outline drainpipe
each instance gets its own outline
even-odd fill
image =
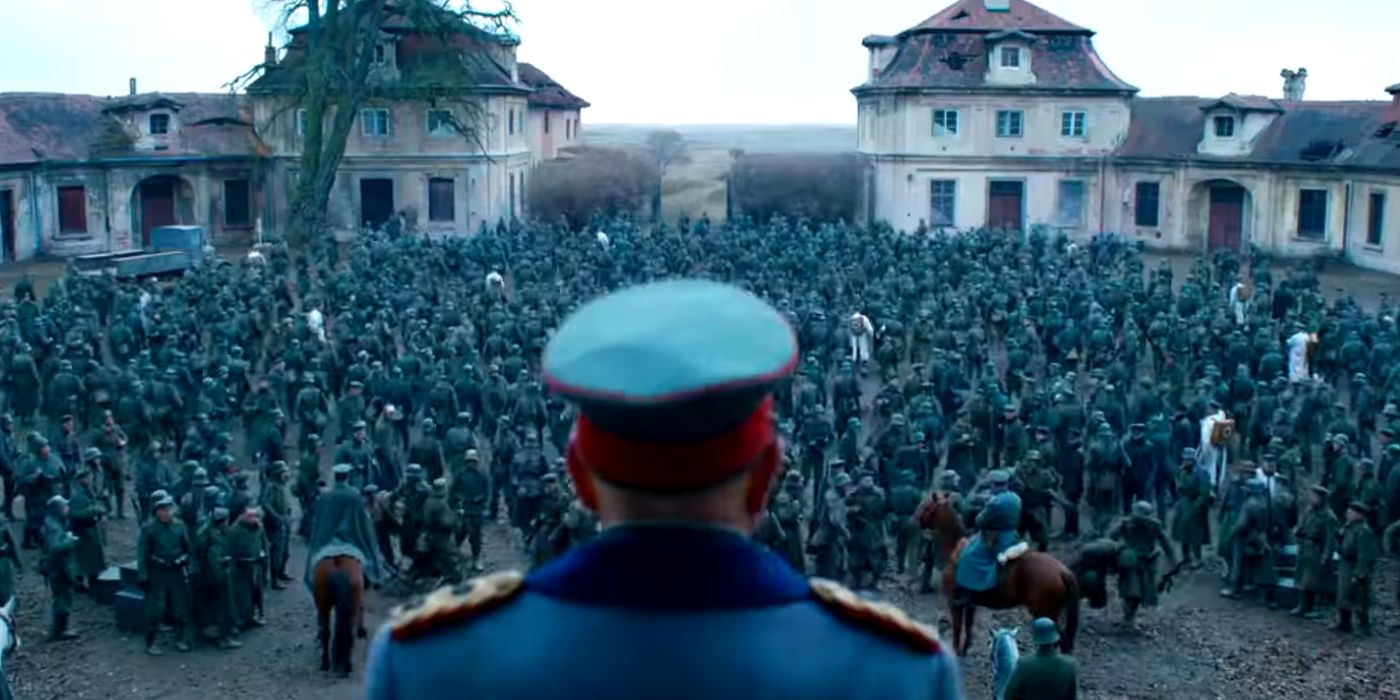
[[[40,217],[39,198],[36,172],[31,171],[29,175],[29,194],[32,226],[34,234],[34,249],[31,258],[38,256],[42,251],[42,227]]]

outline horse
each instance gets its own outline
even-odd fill
[[[362,562],[357,558],[349,555],[324,557],[315,563],[313,578],[313,593],[317,610],[318,626],[318,639],[321,651],[321,671],[333,671],[347,677],[352,671],[354,636],[364,639],[367,634],[363,623],[364,607],[363,599],[365,584]],[[330,625],[332,612],[334,612],[334,636]]]
[[[1020,627],[1008,629],[995,629],[989,630],[990,637],[988,645],[991,658],[991,663],[993,674],[993,697],[997,700],[1004,700],[1006,688],[1019,659],[1019,650],[1016,640]]]
[[[0,699],[7,700],[13,697],[3,670],[3,661],[5,656],[19,649],[21,645],[20,639],[14,621],[14,612],[17,600],[12,596],[0,610]]]
[[[953,625],[953,646],[956,654],[967,654],[977,606],[998,610],[1023,607],[1035,618],[1043,617],[1058,621],[1063,617],[1061,648],[1067,653],[1072,653],[1079,622],[1080,589],[1071,570],[1053,556],[1039,552],[1028,552],[1008,563],[1005,574],[999,577],[998,586],[988,591],[975,593],[967,604],[957,602],[955,579],[958,561],[969,540],[960,514],[947,494],[938,493],[923,505],[915,516],[921,527],[934,532],[944,563],[942,586],[947,597]]]

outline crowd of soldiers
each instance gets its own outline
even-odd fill
[[[175,280],[131,282],[69,274],[38,295],[28,280],[19,283],[0,320],[4,419],[0,419],[0,468],[7,516],[16,498],[25,505],[21,543],[0,541],[0,597],[9,598],[21,548],[38,547],[53,600],[52,636],[68,639],[71,598],[105,568],[104,532],[130,514],[138,528],[137,563],[147,602],[149,651],[163,626],[174,623],[177,648],[188,649],[201,629],[221,648],[237,647],[239,631],[261,624],[265,592],[285,584],[292,531],[307,536],[326,465],[345,465],[373,521],[379,556],[406,580],[453,581],[483,568],[483,529],[503,512],[535,565],[546,562],[598,531],[595,520],[570,493],[563,458],[575,409],[543,391],[536,374],[548,334],[571,309],[606,290],[675,275],[731,280],[770,300],[787,315],[802,348],[802,365],[777,402],[790,464],[758,535],[800,570],[870,589],[904,572],[929,587],[936,548],[912,518],[931,492],[955,496],[973,529],[986,501],[1009,488],[1022,502],[1016,528],[1045,550],[1057,519],[1064,538],[1114,538],[1126,597],[1151,605],[1159,554],[1175,559],[1158,513],[1168,513],[1184,566],[1200,566],[1206,545],[1226,561],[1227,596],[1272,589],[1278,557],[1294,543],[1302,615],[1314,615],[1335,586],[1342,628],[1368,629],[1380,534],[1400,513],[1400,368],[1395,310],[1385,298],[1370,312],[1343,294],[1325,302],[1316,275],[1303,267],[1277,279],[1266,257],[1200,257],[1181,282],[1166,263],[1148,273],[1139,252],[1110,236],[1079,244],[1042,235],[903,236],[887,229],[789,224],[643,228],[609,220],[606,236],[535,224],[440,241],[404,233],[367,232],[350,245],[321,240],[295,255],[281,243],[241,260],[209,263]],[[1301,334],[1306,374],[1294,371]]]

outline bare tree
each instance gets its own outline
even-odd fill
[[[373,98],[449,101],[461,109],[452,126],[473,145],[481,148],[480,134],[486,130],[486,113],[480,102],[472,97],[478,68],[490,61],[490,43],[500,39],[516,16],[507,0],[495,11],[478,10],[470,0],[268,0],[291,39],[285,60],[275,68],[265,63],[231,82],[230,87],[279,100],[274,117],[288,110],[305,110],[304,132],[300,138],[302,149],[287,234],[288,241],[305,244],[326,229],[326,212],[334,180],[361,106]],[[391,21],[433,38],[436,58],[430,67],[437,79],[405,86],[371,80],[377,46]]]
[[[651,211],[653,221],[659,221],[661,216],[662,185],[667,167],[688,163],[690,159],[683,137],[679,132],[672,130],[651,132],[646,138],[645,149],[655,169],[655,177],[652,195]]]

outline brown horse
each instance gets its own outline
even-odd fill
[[[1023,607],[1035,618],[1045,617],[1062,624],[1061,646],[1066,653],[1072,652],[1079,621],[1080,593],[1078,583],[1070,570],[1052,555],[1038,552],[1027,552],[1009,564],[997,587],[989,591],[976,593],[967,604],[955,604],[955,574],[959,557],[969,541],[961,517],[948,494],[937,493],[922,505],[915,517],[920,526],[935,533],[944,567],[942,578],[943,589],[948,598],[950,615],[953,623],[953,646],[956,653],[963,656],[969,648],[977,606],[996,610]]]
[[[315,565],[313,577],[313,591],[318,615],[318,638],[321,650],[321,670],[326,671],[334,670],[343,676],[348,676],[352,669],[354,635],[364,638],[367,634],[363,624],[364,575],[361,561],[353,556],[333,556],[320,559]],[[333,610],[335,614],[334,636],[332,637],[330,623]]]

